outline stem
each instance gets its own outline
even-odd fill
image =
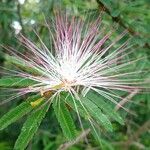
[[[109,8],[106,7],[101,1],[102,0],[96,0],[98,4],[100,9],[104,10],[109,16],[111,16],[112,20],[117,23],[124,28],[127,29],[127,30],[131,35],[136,36],[134,35],[138,35],[142,34],[135,31],[131,28],[128,27],[130,26],[125,25],[122,19],[119,15],[115,17],[111,15],[111,12],[110,12]],[[150,47],[149,43],[144,43],[146,44],[142,47],[146,48],[150,48]]]
[[[83,139],[90,133],[91,129],[88,129],[84,131],[73,141],[69,142],[67,142],[59,146],[58,150],[67,150],[67,149],[81,141]]]
[[[115,110],[118,111],[121,107],[122,106],[126,104],[124,103],[126,103],[132,99],[139,91],[139,89],[136,89],[132,92],[122,100],[117,104],[119,105],[116,105]]]

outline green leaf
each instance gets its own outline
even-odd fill
[[[112,17],[116,17],[121,13],[121,9],[119,4],[118,1],[108,0],[98,0],[98,1],[100,5],[103,4],[109,11]]]
[[[97,0],[100,2],[107,8],[110,9],[112,8],[112,5],[111,0]]]
[[[6,54],[5,57],[6,61],[11,64],[13,64],[19,68],[29,73],[36,74],[37,75],[41,75],[40,70],[38,70],[38,69],[33,67],[29,67],[26,63],[20,60],[16,57],[12,56]]]
[[[0,130],[2,130],[8,126],[22,117],[28,113],[32,110],[32,106],[30,105],[30,101],[38,97],[39,96],[33,96],[27,99],[27,100],[11,110],[3,116],[2,117],[0,120]]]
[[[117,121],[118,122],[123,125],[124,123],[124,122],[120,115],[110,106],[109,107],[109,103],[108,105],[101,97],[99,97],[96,93],[90,92],[87,94],[87,98],[89,99],[94,103],[102,110],[109,116],[113,119]]]
[[[77,110],[75,109],[78,109],[78,111],[82,117],[84,117],[86,119],[90,117],[96,118],[94,119],[97,120],[107,131],[111,131],[113,130],[112,125],[107,116],[101,112],[103,111],[99,110],[101,109],[97,107],[96,104],[95,105],[92,101],[85,97],[80,97],[80,101],[75,99],[74,101],[73,101],[71,96],[69,95],[65,95],[67,94],[63,93],[63,96],[67,98],[65,98],[65,103],[66,101],[68,105],[69,104],[73,110],[77,112]],[[77,108],[75,108],[75,104],[76,102],[76,106]]]
[[[0,142],[0,149],[3,150],[10,150],[11,148],[11,146],[9,142]]]
[[[101,138],[101,144],[102,150],[115,150],[113,147],[113,146],[110,141],[106,141],[106,140]]]
[[[90,124],[89,124],[91,129],[91,133],[96,141],[100,144],[100,147],[102,143],[101,142],[101,135],[100,128],[97,128],[93,126],[92,129]]]
[[[18,77],[3,77],[5,78],[1,78],[0,81],[0,87],[23,87],[30,86],[36,83],[37,83],[37,82],[30,79]]]
[[[81,97],[81,101],[82,101],[84,106],[86,107],[88,112],[89,112],[89,116],[90,115],[94,118],[108,131],[113,131],[113,128],[111,123],[107,116],[101,112],[103,111],[100,110],[100,108],[98,108],[96,104],[95,104],[90,100],[84,97]]]
[[[65,93],[64,93],[61,95],[65,101],[65,103],[67,103],[74,111],[78,113],[79,111],[79,113],[83,118],[88,119],[88,115],[87,114],[83,108],[83,107],[79,101],[74,99],[74,101],[71,96]]]
[[[69,140],[75,139],[76,135],[75,125],[73,121],[69,111],[66,106],[64,102],[62,100],[57,106],[57,101],[54,101],[53,106],[55,114],[59,123],[66,138]]]
[[[41,107],[38,107],[38,109],[36,109],[33,113],[29,115],[21,130],[21,132],[15,144],[14,149],[17,150],[22,150],[26,148],[29,142],[33,137],[41,123],[46,114],[46,113],[48,110],[50,106],[50,103],[47,104]]]

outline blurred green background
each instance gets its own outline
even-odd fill
[[[5,45],[10,45],[15,48],[19,50],[20,45],[18,43],[16,37],[19,32],[21,32],[26,36],[35,40],[37,40],[34,35],[33,29],[36,29],[40,35],[41,38],[48,44],[47,31],[45,25],[45,17],[47,21],[53,16],[53,12],[60,8],[60,7],[65,9],[69,12],[77,16],[82,17],[86,14],[90,13],[99,14],[103,13],[103,21],[106,25],[110,26],[114,24],[118,24],[118,27],[123,30],[127,29],[129,33],[133,38],[133,42],[136,43],[136,50],[134,54],[136,58],[142,57],[146,58],[138,65],[139,69],[146,69],[147,71],[146,78],[150,75],[148,71],[150,67],[150,0],[0,0],[0,44]],[[115,121],[113,124],[114,128],[114,133],[101,133],[102,142],[104,150],[124,150],[122,149],[131,150],[150,150],[150,123],[149,119],[150,113],[150,93],[137,95],[132,98],[134,102],[129,108],[137,115],[134,116],[126,113],[125,122],[126,122],[125,126],[118,125]],[[60,128],[56,120],[52,110],[50,109],[40,128],[36,134],[34,138],[30,143],[27,149],[30,150],[56,150],[59,146],[65,142]],[[13,149],[14,143],[18,136],[23,123],[24,119],[22,119],[3,131],[0,132],[0,150],[4,150]],[[93,137],[89,133],[88,138],[90,142],[87,144],[82,140],[68,149],[73,150],[83,150],[81,149],[89,150],[94,149],[92,150],[100,149],[98,144]],[[13,101],[13,102],[0,107],[0,116],[5,113],[13,106],[17,105],[17,101]],[[5,65],[4,57],[2,54],[2,48],[0,48],[0,65]]]

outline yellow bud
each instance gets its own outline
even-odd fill
[[[63,87],[64,87],[64,83],[61,83],[61,84],[53,86],[52,89],[55,90],[59,89]]]
[[[39,105],[44,99],[45,98],[39,98],[39,99],[35,101],[30,103],[32,107],[35,107]]]

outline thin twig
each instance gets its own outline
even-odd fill
[[[131,143],[131,141],[136,140],[138,139],[140,135],[149,130],[147,129],[150,129],[150,120],[147,121],[136,131],[128,141],[128,143]]]
[[[124,28],[128,30],[128,32],[132,34],[133,35],[137,35],[137,32],[136,32],[132,29],[128,27],[125,25],[120,17],[121,16],[115,16],[117,17],[112,16],[110,10],[99,0],[97,0],[97,2],[99,5],[99,7],[103,9],[110,17],[111,15],[112,20],[117,23]]]
[[[138,36],[136,35],[141,35],[141,33],[134,31],[134,29],[125,24],[124,23],[121,17],[120,16],[120,15],[113,17],[115,16],[112,16],[110,11],[109,8],[108,8],[103,4],[104,3],[100,1],[102,0],[96,0],[100,8],[101,9],[105,11],[112,19],[113,21],[117,23],[122,27],[126,29],[127,29],[127,30],[131,35],[136,36],[134,35]],[[150,47],[149,43],[145,43],[144,48],[150,48]],[[144,35],[147,36],[149,37],[149,34],[146,34],[148,35]]]
[[[137,89],[132,92],[126,97],[117,104],[115,108],[116,111],[120,109],[121,107],[122,106],[133,98],[139,91],[139,89]]]
[[[67,149],[81,141],[83,139],[90,133],[91,129],[88,129],[84,131],[73,141],[69,142],[67,142],[59,146],[58,150],[67,150]]]
[[[140,127],[139,128],[136,132],[133,133],[131,137],[129,137],[128,141],[122,142],[115,142],[112,144],[119,145],[123,145],[124,147],[124,149],[128,150],[130,145],[133,144],[135,144],[135,140],[136,142],[140,136],[144,133],[150,129],[150,120],[147,121]]]

